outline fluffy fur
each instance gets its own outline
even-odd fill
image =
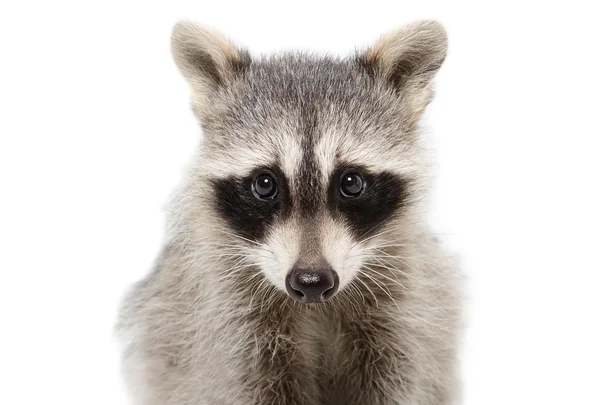
[[[203,126],[204,139],[185,184],[170,210],[172,214],[167,241],[152,273],[133,288],[123,305],[119,327],[125,343],[124,366],[136,403],[148,405],[268,405],[447,405],[457,401],[457,348],[460,325],[460,276],[454,260],[440,248],[426,225],[429,161],[418,137],[419,120],[431,96],[432,79],[446,56],[446,33],[438,23],[426,21],[407,26],[387,36],[366,52],[344,59],[288,54],[255,60],[214,33],[190,23],[177,23],[173,35],[173,54],[177,64],[193,91],[192,105]],[[298,263],[308,268],[328,265],[339,274],[340,290],[329,302],[303,305],[286,295],[285,276]],[[336,194],[337,176],[344,167],[360,168],[368,180],[362,204],[344,201]],[[278,173],[280,192],[276,201],[262,204],[247,193],[253,172],[267,167]]]

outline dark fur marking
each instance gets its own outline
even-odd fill
[[[207,53],[203,51],[195,49],[188,49],[188,59],[190,63],[198,72],[200,76],[204,76],[209,77],[214,84],[218,86],[222,85],[223,79],[216,64],[211,56]]]
[[[394,65],[388,79],[391,83],[396,89],[400,89],[413,74],[416,67],[415,66],[413,61],[408,59],[399,59]]]
[[[308,93],[301,99],[300,108],[299,125],[302,138],[302,158],[297,176],[296,185],[298,206],[304,216],[313,216],[318,212],[320,203],[322,199],[320,195],[321,183],[319,176],[319,169],[314,154],[314,146],[318,133],[317,112],[315,106],[322,101],[316,99],[314,94]]]
[[[210,78],[214,85],[219,87],[224,85],[225,79],[223,76],[226,72],[222,72],[210,54],[201,50],[195,49],[189,49],[187,57],[191,64],[198,72],[200,76],[204,76]],[[240,50],[239,53],[240,58],[231,59],[227,60],[227,69],[234,75],[242,75],[252,62],[249,53],[244,50]]]
[[[292,209],[292,203],[286,177],[277,167],[259,168],[255,170],[247,177],[231,177],[224,179],[215,179],[211,180],[215,193],[215,201],[216,209],[232,228],[242,236],[254,240],[262,239],[271,225],[278,219],[289,216]],[[253,195],[252,188],[254,177],[268,169],[275,177],[278,189],[276,197],[271,200],[260,200]]]
[[[372,173],[363,168],[351,166],[345,166],[337,169],[332,175],[329,187],[328,203],[332,216],[340,215],[344,217],[357,238],[363,238],[374,232],[385,222],[395,215],[397,211],[407,200],[408,190],[407,192],[408,181],[388,172]],[[365,183],[364,191],[360,196],[352,198],[346,198],[341,195],[340,188],[340,177],[347,169],[354,169],[362,173]]]
[[[321,200],[321,183],[319,179],[319,173],[317,163],[313,152],[311,146],[306,144],[302,146],[303,152],[303,156],[297,176],[296,185],[298,206],[304,216],[312,216],[318,212]]]
[[[240,59],[234,59],[229,61],[232,72],[236,75],[240,75],[244,73],[248,68],[252,62],[252,60],[248,51],[240,49],[239,52]]]
[[[371,79],[375,79],[375,67],[373,61],[370,59],[365,55],[357,55],[356,60],[355,58],[356,63],[360,69],[364,71]]]

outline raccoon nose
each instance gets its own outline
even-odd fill
[[[329,268],[321,269],[313,269],[295,268],[286,276],[286,288],[290,296],[298,301],[305,303],[325,302],[334,296],[339,286],[339,279],[335,271]]]

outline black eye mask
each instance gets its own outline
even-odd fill
[[[373,174],[362,168],[354,167],[340,167],[332,175],[329,187],[328,205],[333,217],[342,216],[350,226],[357,238],[362,238],[375,231],[389,219],[394,216],[406,201],[408,192],[408,182],[400,177],[389,172],[384,172]]]
[[[239,177],[231,176],[224,179],[215,179],[211,180],[215,194],[215,204],[217,210],[236,232],[242,236],[252,240],[262,240],[267,230],[276,220],[288,217],[292,209],[292,203],[286,178],[282,171],[275,167],[269,168],[258,168],[247,177]]]
[[[388,172],[373,174],[363,168],[351,166],[344,166],[335,170],[329,181],[326,205],[317,201],[323,201],[316,193],[322,193],[314,171],[308,178],[298,178],[299,195],[292,198],[286,177],[278,167],[258,168],[246,177],[231,176],[224,179],[213,179],[212,183],[215,193],[215,206],[220,214],[238,234],[252,240],[262,240],[269,228],[277,221],[289,217],[295,208],[301,209],[303,217],[315,215],[319,209],[328,209],[334,218],[343,218],[357,238],[362,238],[375,231],[389,219],[394,216],[406,201],[408,181]]]

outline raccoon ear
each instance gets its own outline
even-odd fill
[[[181,21],[176,23],[173,29],[171,39],[171,46],[173,57],[178,68],[190,85],[195,95],[195,102],[205,102],[215,90],[222,86],[226,86],[249,60],[247,53],[239,50],[229,42],[218,34],[214,32],[189,21]]]
[[[407,25],[385,36],[376,44],[359,58],[359,61],[377,77],[386,81],[407,96],[408,100],[419,115],[428,103],[431,96],[431,86],[432,80],[444,61],[447,53],[447,36],[444,27],[436,21],[424,20]]]

